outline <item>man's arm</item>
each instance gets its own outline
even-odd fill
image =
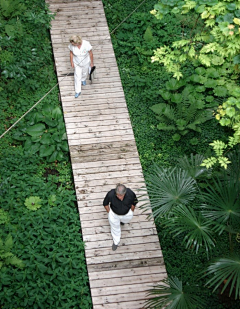
[[[104,206],[104,207],[109,214],[110,209],[109,205],[108,205]]]
[[[135,205],[131,205],[131,210],[134,211],[135,207]]]
[[[105,197],[103,201],[103,205],[107,212],[109,213],[110,209],[109,203],[110,205],[110,200],[109,196],[110,192],[108,192]]]

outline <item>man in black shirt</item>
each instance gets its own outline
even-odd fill
[[[129,223],[132,218],[135,207],[138,201],[136,195],[132,190],[121,184],[118,184],[116,188],[109,191],[105,197],[103,203],[103,205],[108,213],[108,217],[111,228],[111,232],[113,239],[112,251],[116,250],[120,242],[121,235],[121,231],[120,222],[123,226],[125,223]]]

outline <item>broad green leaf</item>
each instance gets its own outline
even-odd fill
[[[223,16],[224,20],[224,22],[227,22],[231,24],[233,23],[234,15],[235,14],[228,13]]]
[[[230,118],[234,116],[235,116],[236,112],[235,108],[233,107],[227,107],[225,111],[226,111],[226,115],[230,117]]]
[[[167,82],[166,83],[166,88],[169,90],[177,90],[186,84],[186,81],[185,80],[181,80],[179,81],[175,79],[171,79]]]
[[[143,37],[145,41],[149,43],[150,42],[153,40],[153,36],[151,27],[149,26],[148,26],[145,32]]]
[[[50,116],[52,112],[52,106],[47,103],[46,103],[42,106],[41,110],[43,115],[46,116]]]
[[[195,9],[196,13],[200,14],[204,12],[205,10],[205,5],[198,5],[200,6],[196,6]]]
[[[240,55],[238,55],[233,58],[233,63],[235,64],[239,64],[240,62]]]
[[[204,75],[206,73],[206,69],[202,67],[199,67],[195,69],[195,72],[199,75]]]
[[[236,9],[236,4],[234,3],[230,3],[226,5],[227,9],[230,11],[235,11]]]
[[[52,139],[53,143],[54,141],[58,143],[61,143],[62,141],[62,136],[60,136],[58,132],[57,132],[52,135]]]
[[[55,107],[52,111],[52,116],[56,119],[61,119],[62,117],[62,112],[60,108],[61,107]]]
[[[171,96],[171,93],[165,90],[166,89],[161,89],[159,92],[161,96],[162,96],[164,100],[169,101]]]
[[[51,155],[54,151],[55,150],[55,146],[53,145],[41,145],[39,151],[40,158],[41,157],[47,157]]]
[[[16,30],[14,26],[12,25],[6,25],[5,27],[5,31],[9,37],[14,37],[14,36],[16,32]]]
[[[59,160],[57,159],[58,155],[59,152],[55,150],[55,152],[54,150],[48,160],[49,162],[53,162]]]
[[[13,240],[11,234],[8,234],[8,235],[5,240],[5,247],[7,251],[10,251],[12,248],[13,244]]]
[[[219,57],[214,55],[212,57],[212,64],[218,66],[218,65],[222,65],[225,61],[223,57]]]
[[[69,150],[68,143],[67,141],[62,141],[61,144],[61,149],[66,152],[70,151]]]
[[[181,139],[181,135],[177,133],[173,135],[172,138],[174,141],[179,141]]]
[[[44,124],[40,123],[39,123],[37,124],[36,124],[28,128],[27,127],[26,133],[30,135],[36,137],[34,136],[39,136],[43,134],[46,128]]]
[[[165,15],[169,13],[169,8],[160,3],[156,4],[154,6],[155,11],[156,10],[160,12],[158,13],[162,13],[160,14]]]
[[[179,103],[181,103],[182,99],[182,95],[178,93],[175,93],[171,95],[171,101],[178,104]]]
[[[214,97],[212,96],[206,96],[206,101],[210,103],[214,101]]]
[[[208,88],[213,88],[217,86],[217,81],[213,79],[207,79],[207,80],[204,84],[205,87]]]
[[[50,145],[52,142],[51,134],[49,133],[44,133],[41,138],[40,141],[40,143],[46,145]]]
[[[195,88],[196,92],[205,92],[206,88],[203,86],[198,86]]]
[[[42,206],[42,200],[37,196],[30,196],[28,199],[27,197],[24,204],[28,209],[36,211],[34,210],[36,210]]]
[[[215,95],[220,97],[224,97],[227,96],[228,91],[227,90],[225,87],[220,86],[216,86],[213,90]]]
[[[64,159],[64,155],[63,152],[59,151],[58,150],[57,159],[58,161],[62,161]]]
[[[44,121],[45,121],[46,124],[51,127],[56,127],[58,124],[59,120],[57,119],[51,118],[53,117],[46,116]]]
[[[161,114],[160,115],[163,113],[167,106],[165,103],[158,103],[160,104],[156,104],[149,108],[151,109],[151,110],[157,114]]]
[[[25,149],[27,152],[28,153],[35,154],[39,151],[40,147],[41,144],[39,143],[33,143],[35,144],[31,144],[29,147],[25,147]]]

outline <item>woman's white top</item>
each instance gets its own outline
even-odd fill
[[[74,46],[71,44],[70,43],[68,47],[73,54],[73,60],[74,64],[81,66],[85,66],[89,64],[90,62],[90,60],[89,51],[92,50],[92,46],[91,45],[88,41],[82,40],[82,44],[80,48],[76,47],[78,46]]]

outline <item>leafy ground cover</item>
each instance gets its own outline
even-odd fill
[[[165,104],[167,99],[175,104],[179,98],[170,92],[175,88],[170,89],[168,84],[171,77],[162,66],[151,62],[152,50],[169,44],[173,41],[182,38],[183,28],[186,34],[193,22],[191,17],[168,15],[162,20],[155,20],[149,13],[153,8],[156,1],[148,1],[141,6],[117,31],[112,34],[112,40],[130,115],[141,162],[146,177],[154,171],[153,160],[158,166],[165,167],[175,166],[180,158],[186,155],[197,154],[209,155],[209,143],[217,139],[226,140],[229,132],[221,126],[213,119],[197,124],[199,129],[191,130],[180,138],[174,138],[172,130],[159,130],[159,119],[155,118],[156,106]],[[182,244],[183,236],[173,237],[157,219],[156,223],[167,269],[169,275],[178,277],[186,285],[194,285],[194,274],[202,272],[209,258],[204,252],[197,254],[191,250],[186,250]],[[194,292],[207,300],[207,307],[212,309],[227,308],[240,308],[239,301],[235,301],[224,294],[222,295],[218,292],[212,294],[212,290],[204,287],[206,281],[202,279],[197,282],[198,286]],[[110,30],[115,29],[116,25],[136,7],[142,1],[136,1],[132,4],[123,0],[117,2],[109,0],[103,0]],[[213,79],[218,75],[214,73],[211,85],[207,83],[205,88],[195,86],[199,95],[194,101],[200,100],[199,105],[201,106],[202,93],[207,91],[208,101],[212,108],[217,107],[225,98],[224,90],[214,94],[214,89],[210,87],[215,83]],[[211,251],[211,259],[221,256],[223,252],[229,252],[227,235],[220,235],[215,240],[219,245]],[[188,83],[200,81],[196,76],[204,72],[196,71],[194,67],[186,64],[183,69],[183,73],[190,78]],[[168,122],[164,118],[165,126],[174,124]],[[178,88],[184,90],[184,85]],[[213,95],[215,99],[215,104],[213,104]]]
[[[59,97],[59,91],[56,87],[44,100],[11,131],[6,134],[0,141],[0,301],[0,308],[83,308],[88,309],[92,307],[89,285],[79,218],[66,139],[66,134]],[[1,77],[0,84],[0,132],[3,133],[8,128],[52,87],[58,82],[54,70],[49,28],[51,17],[44,0],[31,0],[27,1],[12,1],[10,6],[8,1],[1,1],[0,6],[1,23],[0,28],[1,43],[0,56]]]

